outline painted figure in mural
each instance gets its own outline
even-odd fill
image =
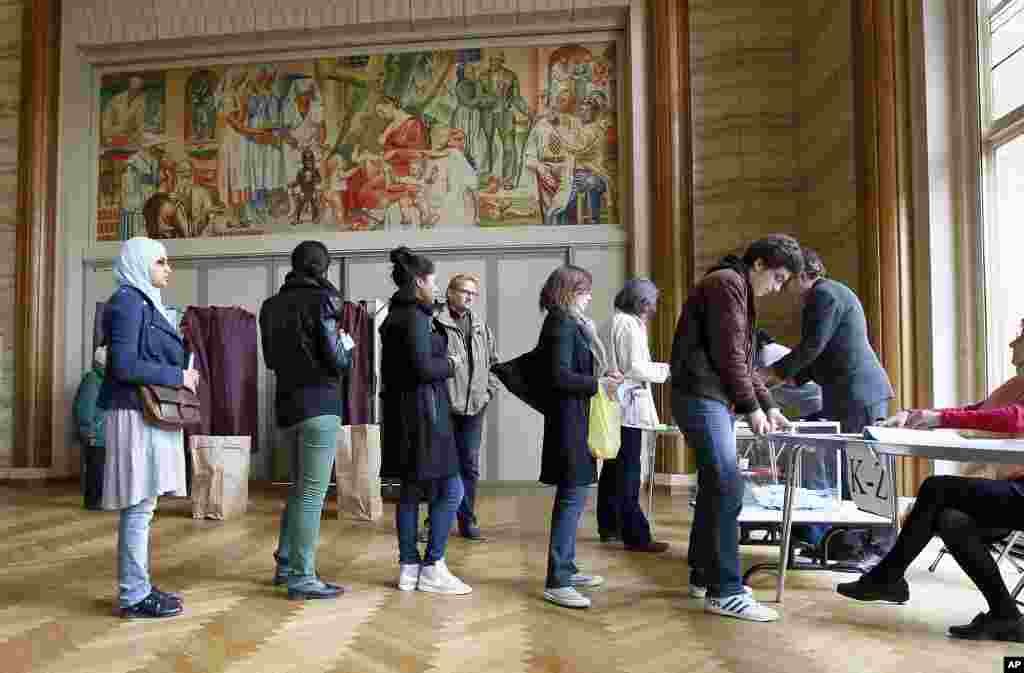
[[[579,224],[599,224],[601,219],[602,198],[608,190],[610,183],[605,154],[609,124],[601,115],[607,99],[603,94],[596,93],[587,97],[580,103],[579,112],[581,123],[573,138],[565,140],[567,151],[574,156],[575,164],[573,187],[575,194],[582,198],[570,198],[568,218]],[[586,216],[581,212],[580,206],[585,203],[588,212]]]
[[[244,223],[243,210],[248,197],[243,176],[244,162],[243,146],[248,94],[248,74],[243,66],[229,68],[221,80],[216,95],[217,106],[224,121],[222,136],[217,158],[218,166],[218,193],[221,201],[233,210],[239,221]]]
[[[210,71],[201,70],[193,74],[188,80],[187,89],[188,102],[190,106],[190,119],[191,123],[190,136],[190,141],[200,143],[209,142],[214,139],[216,126],[216,107]]]
[[[317,165],[313,149],[305,149],[302,153],[302,166],[291,186],[294,191],[295,205],[292,221],[293,226],[298,225],[305,210],[309,207],[313,223],[320,223],[320,186],[322,182],[322,177]]]
[[[525,176],[532,192],[536,193],[544,225],[569,224],[568,209],[573,193],[573,179],[575,172],[574,156],[569,153],[565,136],[574,136],[575,119],[560,110],[567,107],[572,95],[564,88],[555,99],[555,103],[542,109],[527,139],[524,155]]]
[[[485,159],[482,168],[484,173],[499,178],[501,185],[505,190],[515,188],[516,166],[518,156],[515,134],[515,112],[525,115],[531,114],[526,101],[521,95],[518,75],[505,66],[505,56],[503,51],[495,51],[490,58],[490,67],[481,77],[480,122],[485,144]],[[501,152],[500,166],[497,166],[497,151]],[[500,149],[496,145],[496,141],[500,141]]]
[[[457,69],[457,80],[452,93],[456,103],[449,122],[450,127],[460,129],[464,137],[464,156],[475,167],[480,167],[483,156],[481,121],[481,85],[478,71],[479,65],[475,63],[465,63]]]
[[[479,225],[479,179],[475,167],[471,164],[463,151],[465,140],[464,132],[458,128],[449,128],[447,134],[444,149],[436,153],[433,163],[439,170],[437,185],[431,192],[434,207],[440,214],[437,226],[452,227],[466,227]]]
[[[140,224],[143,208],[149,198],[160,190],[162,165],[165,154],[164,146],[168,139],[162,136],[144,134],[140,142],[141,147],[125,163],[121,184],[122,190],[121,199],[122,209],[132,223],[133,228]],[[142,231],[136,231],[135,234],[141,235]]]
[[[315,79],[308,77],[293,80],[284,107],[284,122],[287,129],[285,137],[286,145],[285,152],[289,167],[303,165],[305,153],[310,150],[318,159],[323,151],[323,147],[326,140],[326,129],[320,89]]]
[[[362,165],[348,177],[348,189],[345,194],[345,206],[356,216],[355,210],[375,210],[387,207],[391,201],[397,199],[397,195],[388,193],[389,176],[399,179],[411,176],[411,162],[420,158],[424,150],[429,149],[429,139],[426,126],[421,118],[411,115],[400,107],[398,101],[384,96],[378,102],[375,110],[378,117],[389,122],[376,141],[384,150],[380,158],[372,153],[361,153]],[[387,164],[386,170],[380,163]]]
[[[149,197],[143,207],[143,214],[147,237],[155,239],[186,238],[186,233],[183,225],[180,221],[175,201],[166,193],[158,192]]]
[[[192,238],[204,235],[214,218],[223,212],[222,208],[217,202],[212,190],[205,186],[195,182],[195,169],[191,161],[182,161],[177,164],[176,169],[177,178],[176,183],[176,188],[171,195],[178,214],[178,219],[186,237]]]
[[[276,66],[264,64],[257,66],[246,108],[246,127],[243,131],[242,154],[242,176],[244,189],[250,193],[248,204],[248,218],[264,224],[271,215],[273,192],[286,189],[288,182],[287,167],[281,139],[288,131],[283,122],[283,98],[277,94],[278,72]],[[285,208],[287,208],[287,197],[285,193]]]
[[[145,128],[146,98],[143,78],[139,76],[130,76],[127,89],[111,97],[101,116],[101,135],[102,143],[107,146],[140,145]]]

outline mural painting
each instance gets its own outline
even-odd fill
[[[617,96],[614,42],[546,47],[491,48],[336,57],[307,62],[217,66],[105,75],[101,80],[99,141],[98,240],[120,240],[143,234],[160,238],[278,234],[299,231],[403,230],[537,225],[618,224]]]

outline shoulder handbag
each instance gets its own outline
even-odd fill
[[[139,391],[142,402],[144,419],[149,424],[167,430],[178,430],[188,426],[198,425],[201,421],[201,408],[198,396],[183,386],[179,387],[154,384],[140,384]]]

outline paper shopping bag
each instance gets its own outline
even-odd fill
[[[381,458],[380,429],[379,425],[353,425],[343,426],[338,438],[336,464],[338,517],[364,521],[374,521],[379,519],[383,513],[380,474]]]
[[[210,519],[223,520],[245,513],[248,502],[248,487],[251,441],[251,436],[226,436],[192,435],[190,439],[192,500],[192,515],[194,519]]]

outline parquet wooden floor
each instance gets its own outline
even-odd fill
[[[690,517],[685,497],[659,497],[658,537],[673,543],[669,554],[632,554],[597,542],[593,512],[586,513],[577,544],[580,566],[608,577],[607,588],[591,592],[594,608],[576,612],[542,602],[551,493],[544,490],[482,496],[480,507],[487,544],[453,539],[448,554],[449,567],[476,589],[469,597],[449,597],[396,591],[397,553],[391,505],[376,526],[334,520],[333,507],[323,522],[319,566],[324,577],[348,584],[351,592],[337,601],[293,602],[270,584],[281,501],[277,493],[255,493],[247,516],[227,523],[191,520],[187,501],[164,499],[154,523],[152,572],[160,587],[185,593],[186,613],[174,619],[126,621],[114,617],[116,514],[83,511],[72,486],[0,491],[0,673],[197,673],[201,672],[334,673],[520,672],[597,673],[730,672],[827,673],[998,672],[1005,654],[1024,654],[1024,645],[952,641],[944,635],[948,624],[968,622],[983,606],[983,600],[950,558],[932,575],[924,568],[936,551],[930,548],[910,573],[912,600],[904,607],[857,604],[835,595],[833,585],[849,576],[820,573],[791,573],[780,623],[751,624],[704,614],[701,602],[686,598],[685,551]],[[754,584],[763,599],[772,598],[773,577],[764,574]],[[770,555],[772,548],[744,548],[744,564]]]

